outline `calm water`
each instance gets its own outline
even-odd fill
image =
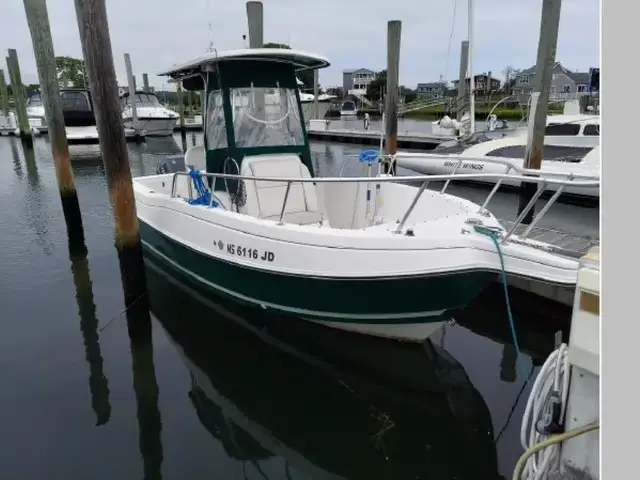
[[[4,382],[0,399],[0,476],[3,480],[68,479],[210,479],[327,479],[509,478],[519,453],[519,422],[537,367],[553,347],[553,333],[567,323],[568,313],[522,295],[512,297],[523,356],[516,366],[500,288],[491,289],[424,346],[409,346],[350,335],[241,308],[182,289],[180,280],[152,267],[147,270],[152,312],[152,338],[131,343],[127,326],[103,167],[96,146],[72,146],[72,152],[89,260],[70,256],[48,143],[38,138],[34,154],[26,156],[16,139],[0,138],[0,309],[0,377]],[[133,174],[153,174],[159,156],[180,153],[179,143],[170,138],[129,147]],[[560,205],[548,215],[547,223],[578,233],[598,233],[598,211]],[[358,146],[314,143],[312,149],[316,168],[321,172],[337,171],[343,154],[358,153]],[[493,209],[500,217],[514,217],[515,198],[507,194],[497,196]],[[459,188],[454,191],[473,200],[481,199],[488,190]],[[518,398],[526,376],[532,377]]]

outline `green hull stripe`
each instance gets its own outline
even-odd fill
[[[140,229],[144,247],[146,251],[203,286],[242,302],[292,315],[339,322],[385,324],[439,321],[441,312],[464,307],[487,286],[495,280],[495,273],[478,271],[463,272],[447,275],[423,275],[389,279],[383,278],[362,279],[310,277],[268,272],[235,264],[210,257],[178,243],[141,221]]]

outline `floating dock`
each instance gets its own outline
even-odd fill
[[[329,128],[330,123],[325,120],[311,120],[307,129],[308,138],[316,140],[331,141],[345,143],[376,145],[380,145],[381,132],[374,130],[342,129],[333,129]],[[397,145],[399,148],[412,149],[431,150],[444,141],[451,140],[452,137],[416,132],[403,132],[399,131],[397,137]]]
[[[193,117],[186,117],[184,127],[186,131],[203,131],[203,119],[202,115],[197,115]],[[181,127],[178,121],[174,127],[174,131],[180,131]]]
[[[309,139],[325,141],[373,145],[380,145],[380,131],[368,131],[344,129],[335,129],[317,130],[310,127],[307,132]],[[429,150],[433,149],[448,138],[416,133],[398,133],[397,138],[397,144],[399,148]]]

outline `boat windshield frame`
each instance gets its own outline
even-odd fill
[[[136,107],[147,108],[163,108],[159,100],[155,94],[151,92],[139,91],[135,93],[135,103]],[[127,93],[121,97],[121,103],[123,109],[130,107],[131,103],[130,99],[130,95]]]
[[[186,90],[205,87],[204,143],[206,154],[206,168],[209,173],[240,173],[243,157],[256,155],[289,153],[297,155],[309,170],[310,174],[314,175],[306,129],[294,65],[266,59],[241,59],[211,64],[200,80],[190,85],[188,81],[183,81]]]

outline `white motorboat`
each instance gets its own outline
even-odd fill
[[[132,108],[129,91],[121,95],[122,114],[126,128],[137,128],[138,130],[145,131],[147,136],[168,136],[172,135],[177,122],[179,118],[179,114],[167,108],[163,107],[154,93],[142,91],[135,92],[135,102],[138,125],[134,125]]]
[[[264,48],[210,53],[160,73],[182,82],[184,89],[208,91],[205,131],[206,146],[193,146],[186,152],[185,162],[203,170],[172,169],[165,164],[165,173],[135,178],[133,182],[144,253],[183,273],[195,283],[215,293],[255,307],[355,332],[410,341],[421,341],[433,334],[457,310],[464,307],[504,270],[509,274],[570,287],[575,286],[578,260],[555,254],[550,246],[514,234],[515,226],[508,232],[486,208],[489,198],[482,207],[462,198],[425,188],[430,180],[485,178],[507,178],[507,175],[467,175],[396,177],[382,174],[373,178],[315,177],[294,72],[328,67],[328,59],[302,51]],[[594,187],[598,182],[537,178],[530,181],[563,187]],[[360,161],[381,160],[365,154]],[[419,188],[401,182],[421,182]],[[531,222],[533,227],[546,208]],[[493,239],[500,245],[501,258]]]
[[[307,93],[300,90],[299,93],[302,110],[305,121],[308,125],[311,120],[324,119],[331,106],[332,101],[338,98],[334,95],[326,94],[318,94],[317,103],[314,93]],[[304,86],[303,82],[296,78],[298,87]],[[316,113],[315,109],[316,103],[318,110]]]
[[[320,119],[324,119],[331,106],[331,102],[338,97],[327,94],[319,94],[317,103],[318,109],[317,114],[315,111],[315,96],[312,94],[301,92],[299,92],[302,109],[303,117],[306,123],[310,123],[310,120]]]
[[[357,116],[358,112],[357,106],[355,102],[352,100],[346,100],[341,104],[340,111],[340,115],[343,116],[349,117],[353,116]]]
[[[478,132],[462,140],[448,141],[441,144],[431,153],[398,152],[396,156],[397,166],[428,175],[462,173],[471,171],[489,173],[508,173],[519,175],[524,163],[527,140],[527,128],[507,133],[495,132]],[[547,117],[541,172],[555,176],[600,178],[600,158],[599,137],[600,119],[598,115],[551,115]],[[599,199],[599,189],[577,189],[566,188],[564,195]],[[520,181],[504,180],[502,186],[518,186]],[[481,180],[485,183],[495,183],[495,180]],[[549,185],[547,189],[554,191],[557,187]]]
[[[44,107],[41,95],[39,92],[31,95],[27,100],[27,106],[26,108],[29,124],[32,129],[36,129],[41,133],[47,133],[48,129]]]

